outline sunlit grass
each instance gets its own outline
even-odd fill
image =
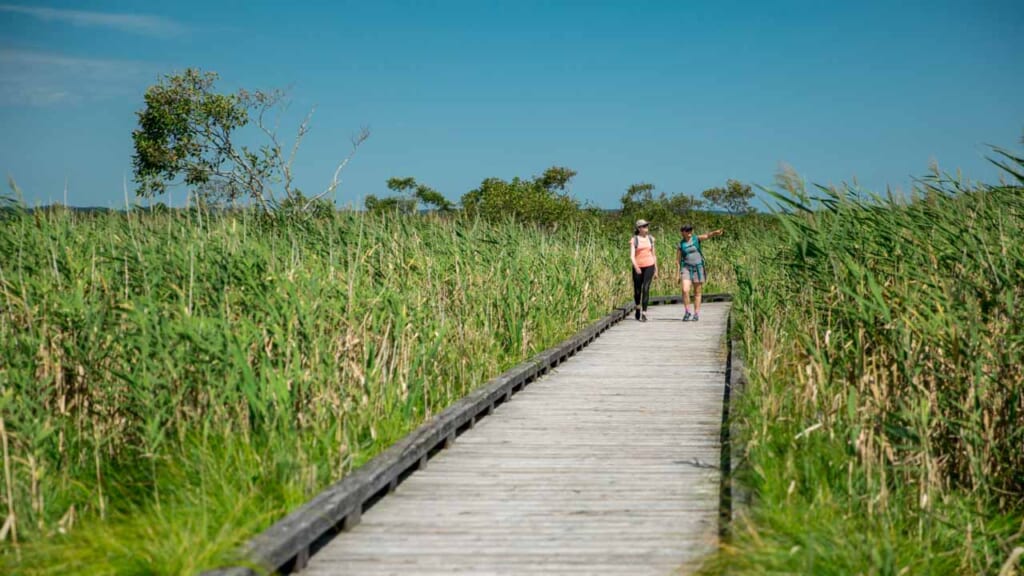
[[[821,190],[815,200],[806,194],[780,196],[790,213],[779,218],[787,234],[761,246],[762,262],[740,270],[734,314],[747,359],[749,386],[736,409],[747,444],[741,480],[754,490],[754,504],[707,570],[714,573],[885,574],[994,574],[1005,568],[1015,548],[1024,545],[1024,352],[1024,190],[1019,187],[973,187],[938,176],[926,181],[918,198],[905,202],[879,198],[856,199],[842,191]]]
[[[369,458],[491,376],[567,336],[629,297],[628,259],[621,245],[603,233],[566,226],[554,233],[514,224],[486,224],[472,220],[337,214],[309,221],[258,216],[252,213],[81,214],[59,211],[9,212],[0,225],[0,379],[5,455],[3,560],[7,570],[23,573],[189,573],[222,560],[237,544]]]
[[[222,561],[243,540],[366,460],[491,376],[563,338],[631,297],[626,234],[568,225],[554,232],[471,220],[338,214],[308,221],[198,212],[87,216],[61,212],[13,213],[0,223],[0,428],[6,443],[2,551],[5,571],[25,573],[191,573]],[[934,180],[915,202],[854,198],[840,191],[788,196],[790,214],[776,219],[697,216],[698,232],[725,226],[727,234],[704,245],[711,282],[705,292],[734,292],[734,322],[746,356],[750,386],[736,408],[747,444],[742,478],[755,493],[754,506],[707,570],[734,573],[877,574],[998,573],[1016,547],[1024,545],[1024,375],[1024,313],[1024,195],[1019,188],[974,189],[949,180]],[[673,226],[655,230],[662,273],[653,292],[676,294]]]

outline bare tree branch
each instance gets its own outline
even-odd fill
[[[286,162],[284,162],[282,167],[285,179],[285,192],[290,197],[293,193],[291,189],[292,175],[292,168],[295,157],[302,141],[309,130],[310,123],[315,110],[315,105],[308,113],[299,127],[292,149]]]
[[[360,145],[368,139],[370,135],[370,131],[368,126],[363,126],[351,139],[352,148],[349,154],[340,162],[335,171],[331,182],[324,191],[309,199],[302,210],[308,210],[311,205],[321,198],[335,191],[340,183],[339,177],[343,170],[354,156]],[[338,199],[335,197],[335,204]]]

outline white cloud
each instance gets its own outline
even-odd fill
[[[95,27],[110,28],[126,32],[152,36],[171,36],[185,32],[185,28],[180,24],[171,20],[156,16],[112,13],[72,10],[5,4],[0,4],[0,11],[26,15],[46,21],[54,21],[63,22],[82,27]]]
[[[149,65],[140,62],[69,57],[55,54],[11,49],[0,49],[0,75],[4,80],[0,84],[0,106],[46,106],[58,104],[87,102],[126,95],[137,91],[140,95],[154,75]]]

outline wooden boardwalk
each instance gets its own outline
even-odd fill
[[[713,549],[718,537],[720,436],[726,361],[725,335],[729,303],[705,304],[700,323],[682,323],[682,305],[651,306],[647,324],[625,319],[573,357],[499,407],[368,511],[354,528],[335,538],[311,557],[303,575],[368,574],[677,574],[695,566],[700,557]]]

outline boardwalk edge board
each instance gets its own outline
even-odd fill
[[[720,477],[719,538],[728,538],[731,534],[737,519],[744,515],[749,508],[751,500],[751,493],[739,480],[740,471],[744,464],[745,447],[733,409],[739,398],[746,391],[746,374],[741,352],[741,343],[734,339],[731,311],[727,321],[726,337],[728,350],[727,354],[720,444],[721,448]]]
[[[730,527],[735,525],[736,520],[746,514],[752,500],[752,494],[746,486],[738,480],[738,475],[745,465],[745,443],[740,431],[740,426],[736,418],[729,417],[728,426],[730,441],[731,458],[729,475],[731,506],[729,521]],[[740,343],[734,340],[730,340],[731,344],[730,365],[730,377],[728,385],[730,390],[730,408],[736,403],[739,397],[745,394],[747,385],[746,371],[740,350]]]
[[[492,412],[494,408],[592,342],[605,331],[632,313],[634,305],[630,302],[619,306],[572,337],[522,362],[490,380],[426,422],[362,466],[321,492],[312,499],[245,543],[240,550],[241,565],[220,568],[204,572],[202,576],[251,576],[268,573],[286,574],[301,571],[311,556],[335,536],[359,523],[361,515],[415,471],[426,466],[429,459],[452,443],[456,437]],[[651,297],[650,304],[657,305],[682,303],[681,295]],[[731,294],[710,294],[703,297],[704,302],[731,301]]]

